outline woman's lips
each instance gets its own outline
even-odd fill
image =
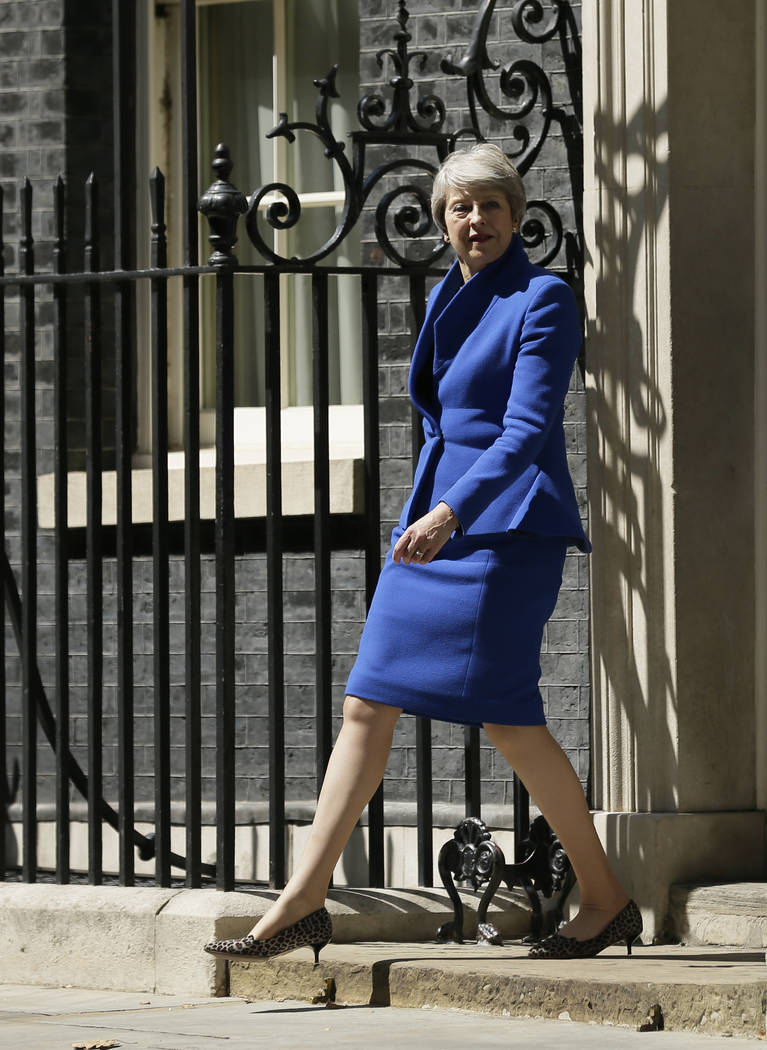
[[[470,240],[474,243],[482,243],[490,239],[490,235],[475,234],[470,236]]]

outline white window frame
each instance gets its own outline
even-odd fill
[[[144,134],[140,134],[137,152],[137,183],[139,187],[138,226],[143,262],[148,263],[148,233],[151,221],[148,194],[144,193],[150,166],[157,164],[166,175],[166,216],[169,264],[181,264],[183,252],[183,220],[179,173],[175,170],[181,153],[180,98],[180,11],[179,0],[165,0],[165,18],[156,18],[154,0],[146,0],[140,8],[139,40],[146,41],[146,47],[138,47],[139,65],[137,73],[137,114],[148,113]],[[169,342],[169,441],[171,449],[183,447],[183,345],[181,335],[183,328],[181,282],[171,281],[168,288],[168,331],[178,335]],[[137,370],[137,463],[148,463],[151,452],[151,383],[148,292],[146,286],[141,292],[143,303]],[[273,50],[272,71],[274,124],[278,124],[280,113],[288,111],[286,0],[271,0],[273,11]],[[341,207],[346,197],[343,191],[329,190],[299,194],[302,208]],[[274,141],[272,181],[287,182],[289,142],[279,136]],[[280,337],[282,376],[290,376],[289,311],[282,308]],[[203,436],[212,434],[214,413],[212,406],[201,406],[201,428]],[[206,261],[209,251],[207,222],[201,219],[199,228],[200,262]],[[288,231],[273,230],[273,249],[282,256],[288,251]],[[227,3],[247,3],[253,0],[197,0],[196,9]],[[282,383],[282,408],[290,408],[290,379]],[[287,275],[281,279],[281,298],[287,303]],[[237,409],[236,414],[255,420],[260,414]],[[261,201],[259,211],[264,211],[275,198],[271,195]],[[203,161],[200,168],[200,183],[205,185],[207,176]],[[240,187],[249,194],[259,187]],[[259,435],[253,435],[252,444],[259,445]],[[245,436],[245,426],[239,426],[237,431]],[[240,238],[247,235],[240,224]]]
[[[151,217],[147,182],[150,165],[158,165],[166,177],[166,217],[169,265],[183,262],[183,220],[178,159],[182,156],[179,88],[180,13],[178,0],[166,0],[167,18],[155,18],[154,0],[139,5],[139,40],[147,43],[137,49],[137,113],[150,114],[137,144],[137,231],[139,238],[139,266],[148,265]],[[362,405],[330,405],[330,496],[332,513],[361,513],[364,500],[364,450]],[[139,332],[137,342],[137,443],[132,474],[135,522],[151,520],[151,387],[149,282],[139,282]],[[313,511],[312,463],[313,457],[312,408],[287,404],[289,382],[283,382],[283,507],[285,514],[305,514]],[[183,324],[181,282],[170,280],[168,288],[168,331],[178,336],[169,342],[169,519],[183,518],[183,397]],[[265,410],[261,408],[235,409],[235,512],[239,517],[264,514]],[[272,0],[274,15],[273,94],[275,125],[287,109],[285,0]],[[214,411],[201,408],[201,516],[213,517],[214,467],[213,449]],[[344,192],[327,191],[299,194],[302,207],[341,207],[344,202]],[[52,475],[40,478],[41,526],[53,527]],[[286,182],[288,142],[278,137],[274,154],[273,181]],[[112,472],[105,472],[102,523],[114,524]],[[70,527],[80,524],[76,511],[84,476],[70,474]],[[281,344],[283,376],[289,370],[288,310],[282,310]],[[199,230],[200,262],[208,257],[208,226],[201,216]],[[274,230],[274,250],[280,254],[287,253],[287,231]],[[197,0],[197,8],[219,3],[246,2],[250,0]],[[206,185],[206,173],[201,165],[200,184]],[[267,197],[259,206],[265,210],[270,202]],[[252,192],[258,187],[243,187],[244,192]]]

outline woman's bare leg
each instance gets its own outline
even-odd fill
[[[561,930],[562,934],[584,940],[596,935],[629,900],[613,872],[596,832],[581,785],[566,755],[545,726],[518,726],[484,725],[489,739],[514,769],[561,842],[572,864],[579,883],[581,902],[577,916]]]
[[[375,792],[383,777],[391,748],[393,731],[402,709],[348,696],[344,701],[343,723],[329,760],[309,838],[292,875],[279,898],[253,929],[252,934],[259,939],[269,937],[323,905],[334,868],[364,808]]]

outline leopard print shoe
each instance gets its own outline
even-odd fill
[[[594,937],[587,940],[566,937],[558,933],[551,934],[529,950],[528,957],[538,959],[563,959],[586,958],[595,956],[608,947],[623,942],[627,945],[627,954],[631,955],[632,945],[642,932],[643,926],[641,914],[635,902],[631,899],[626,906]]]
[[[216,941],[205,945],[205,951],[220,958],[235,960],[250,959],[266,959],[275,957],[305,946],[311,946],[314,952],[315,960],[314,966],[318,967],[319,953],[332,938],[332,924],[330,916],[325,907],[321,907],[273,936],[265,939],[256,939],[251,934],[239,939]]]

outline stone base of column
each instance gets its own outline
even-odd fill
[[[655,937],[663,938],[669,909],[669,889],[674,884],[707,881],[761,880],[764,874],[765,811],[664,813],[598,812],[594,812],[594,823],[609,858],[626,890],[641,907],[644,924],[643,940],[648,943]]]

